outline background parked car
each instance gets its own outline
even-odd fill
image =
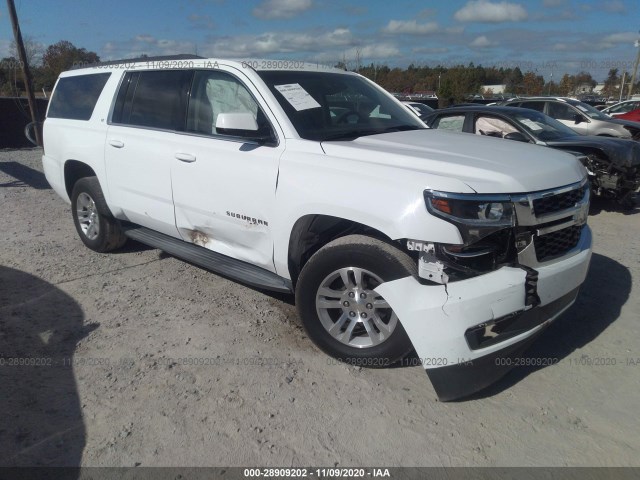
[[[640,140],[640,123],[623,120],[615,119],[591,106],[578,100],[556,97],[536,97],[534,98],[518,98],[499,103],[501,105],[526,108],[539,111],[557,120],[580,134],[587,135],[599,135]]]
[[[601,111],[613,117],[618,117],[636,109],[640,109],[640,100],[628,100],[606,107]]]
[[[426,120],[427,125],[434,128],[491,136],[541,145],[570,152],[576,154],[588,170],[593,191],[598,195],[614,199],[620,203],[623,208],[633,208],[635,204],[635,193],[640,186],[640,144],[636,141],[598,136],[587,136],[579,135],[565,125],[542,113],[530,109],[494,106],[462,106],[435,111]]]
[[[640,122],[640,108],[637,108],[639,109],[629,111],[629,112],[617,116],[614,118],[625,120],[636,122]]]

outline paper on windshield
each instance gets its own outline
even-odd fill
[[[297,82],[293,84],[279,85],[274,86],[296,110],[299,111],[320,107],[320,106],[307,91],[302,88]]]
[[[529,119],[523,119],[522,118],[521,123],[529,128],[534,131],[544,129],[540,125],[533,121]]]
[[[588,109],[583,106],[579,105],[576,105],[577,108],[584,112],[588,112]]]

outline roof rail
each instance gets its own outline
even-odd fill
[[[116,65],[150,61],[154,62],[174,60],[194,60],[207,58],[201,56],[190,54],[176,54],[178,55],[156,56],[141,57],[126,59],[122,59],[110,61],[89,63],[75,63],[71,69],[74,70],[83,68],[92,67]]]

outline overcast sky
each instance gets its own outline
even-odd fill
[[[486,66],[520,67],[524,71],[536,71],[548,80],[552,73],[556,81],[565,72],[590,71],[597,80],[603,80],[611,67],[631,71],[637,50],[634,46],[640,27],[640,0],[445,0],[434,1],[400,0],[386,1],[326,0],[188,0],[157,1],[135,0],[15,0],[23,34],[46,46],[63,39],[98,53],[102,60],[134,57],[144,53],[151,55],[194,53],[205,56],[228,58],[277,58],[334,63],[343,59],[354,62],[358,51],[363,64],[373,63],[405,67],[411,64],[436,66],[472,62]],[[8,54],[12,33],[4,1],[0,5],[0,58]]]

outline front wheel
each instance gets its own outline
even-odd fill
[[[416,274],[417,266],[409,256],[393,246],[376,239],[360,235],[350,235],[331,242],[319,250],[304,266],[296,285],[296,304],[304,327],[315,344],[328,354],[343,361],[363,366],[383,367],[401,360],[413,349],[412,345],[396,314],[383,297],[373,290],[380,284]]]
[[[71,204],[74,223],[77,231],[83,243],[89,248],[97,252],[107,252],[121,247],[127,241],[118,223],[112,216],[105,199],[97,177],[85,177],[78,180],[74,186],[71,197]]]

